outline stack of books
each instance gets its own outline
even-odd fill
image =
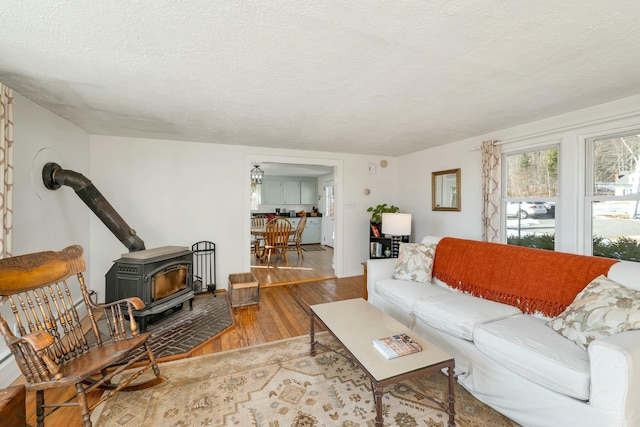
[[[413,340],[405,333],[395,335],[379,339],[373,340],[373,347],[380,352],[385,358],[390,359],[422,351],[421,345]]]

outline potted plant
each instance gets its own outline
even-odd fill
[[[366,212],[371,212],[371,222],[377,223],[381,223],[382,219],[382,213],[396,213],[400,211],[399,207],[393,205],[389,205],[385,204],[380,204],[375,207],[369,207]]]

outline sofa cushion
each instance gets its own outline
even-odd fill
[[[590,367],[588,353],[546,326],[545,320],[531,316],[521,315],[504,319],[478,326],[474,333],[474,342],[478,350],[510,369],[533,382],[555,391],[583,400],[589,400],[590,380]]]
[[[473,340],[473,331],[476,326],[484,323],[523,313],[518,308],[508,305],[475,297],[465,294],[445,290],[445,293],[416,301],[413,307],[415,316],[435,328],[467,340]],[[437,289],[443,288],[433,286]]]
[[[581,292],[577,296],[562,314],[546,323],[553,329],[576,344],[582,349],[586,349],[592,340],[629,330],[640,329],[640,292],[626,288],[605,276],[600,276],[595,279]]]
[[[436,245],[431,245],[419,243],[400,243],[399,250],[399,254],[393,277],[394,279],[415,281],[416,282],[426,283],[431,282],[433,262]]]
[[[390,279],[384,279],[375,282],[375,292],[388,301],[411,312],[416,301],[422,298],[428,298],[444,294],[451,293],[449,291],[434,285],[402,280]]]

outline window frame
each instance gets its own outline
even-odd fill
[[[592,207],[594,202],[619,201],[640,201],[640,192],[635,194],[625,195],[594,195],[594,180],[595,170],[594,145],[597,141],[613,139],[633,135],[640,135],[640,126],[634,126],[622,130],[603,132],[584,137],[584,168],[583,183],[584,187],[583,196],[583,219],[582,234],[583,240],[582,245],[582,250],[585,255],[593,255],[593,214]]]
[[[560,196],[561,183],[562,143],[562,139],[554,139],[523,145],[509,149],[503,146],[501,153],[501,181],[500,214],[500,239],[501,243],[507,244],[508,237],[507,232],[507,203],[514,202],[532,202],[537,201],[554,202],[556,207],[554,230],[554,235],[558,235],[558,208],[561,207]],[[555,148],[557,151],[557,166],[556,175],[558,196],[540,198],[539,196],[520,197],[507,197],[508,185],[508,166],[507,157],[522,154],[549,150]],[[557,250],[558,245],[557,238],[553,250]]]

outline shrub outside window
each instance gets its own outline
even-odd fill
[[[594,255],[640,262],[640,131],[630,133],[598,137],[587,140],[587,171],[588,177],[585,200],[591,221],[587,221],[587,233],[590,246],[587,250]]]
[[[553,250],[555,246],[555,211],[558,192],[558,146],[551,146],[523,152],[503,154],[503,182],[507,182],[503,189],[503,209],[505,221],[506,239],[508,244]]]

